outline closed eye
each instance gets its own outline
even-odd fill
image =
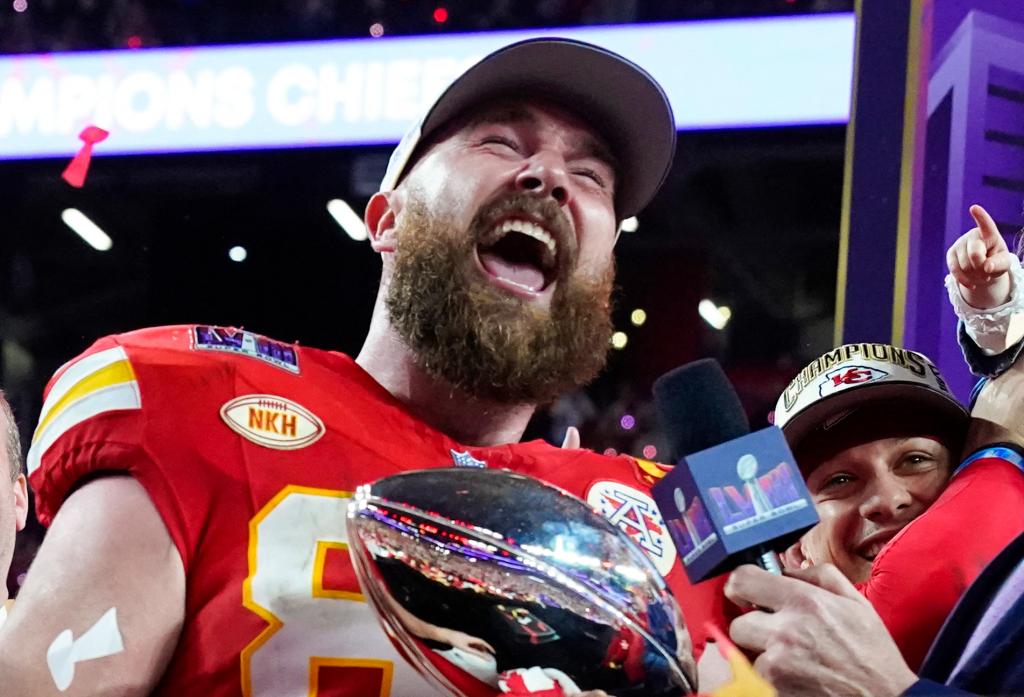
[[[586,168],[573,170],[573,174],[589,178],[601,188],[605,188],[606,184],[604,178],[599,173],[592,169]]]
[[[519,152],[519,145],[513,140],[504,136],[496,135],[489,135],[481,139],[480,145],[495,144],[504,146],[516,152]]]

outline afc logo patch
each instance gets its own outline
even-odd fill
[[[677,556],[676,548],[670,539],[665,525],[653,499],[645,493],[615,481],[606,481],[593,482],[587,493],[586,501],[629,536],[629,538],[643,550],[655,565],[659,572],[664,576],[670,572]]]
[[[823,396],[851,387],[887,377],[889,373],[874,367],[862,366],[845,366],[824,374],[826,379],[819,384],[819,396]]]

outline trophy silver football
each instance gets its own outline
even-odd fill
[[[619,529],[579,499],[549,484],[504,470],[457,468],[416,471],[388,477],[358,488],[348,514],[349,549],[363,591],[401,653],[447,693],[468,697],[499,694],[499,674],[540,669],[568,693],[599,689],[617,697],[670,697],[695,691],[683,665],[691,666],[691,645],[680,610],[653,563]]]

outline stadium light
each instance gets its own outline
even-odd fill
[[[708,299],[702,299],[698,306],[698,311],[701,317],[712,327],[717,330],[722,330],[726,325],[731,317],[731,311],[729,307],[725,306],[718,306],[712,301]]]
[[[362,220],[348,204],[343,199],[332,199],[327,204],[327,210],[337,223],[339,224],[349,237],[356,241],[364,241],[369,238],[364,224]]]
[[[109,251],[112,247],[112,241],[109,236],[82,212],[74,208],[69,208],[62,211],[61,216],[62,221],[92,247],[98,251]]]

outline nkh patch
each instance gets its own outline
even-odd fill
[[[887,377],[890,373],[873,367],[865,366],[846,366],[824,374],[826,379],[819,384],[819,396],[823,396],[851,387]]]
[[[222,406],[220,414],[225,423],[235,432],[254,443],[269,448],[280,450],[292,450],[307,447],[321,438],[326,430],[321,419],[304,407],[287,398],[266,394],[250,394],[233,399]]]
[[[676,559],[677,553],[654,501],[650,496],[638,490],[615,481],[597,481],[590,486],[585,500],[629,536],[631,540],[641,548],[654,563],[660,573],[664,576],[670,572]]]
[[[293,345],[273,340],[251,332],[240,329],[201,325],[193,327],[192,336],[192,346],[194,350],[208,350],[225,352],[248,356],[295,374],[300,373],[297,351]]]
[[[487,463],[485,461],[474,458],[468,451],[460,452],[450,449],[453,462],[456,467],[481,468],[487,468]]]

